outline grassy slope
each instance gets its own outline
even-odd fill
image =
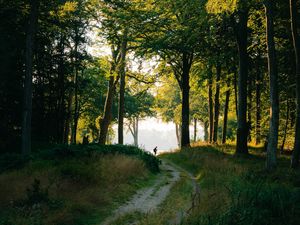
[[[74,153],[73,149],[56,149],[37,155],[28,163],[16,169],[12,169],[0,174],[0,224],[11,224],[15,225],[34,224],[56,224],[54,225],[72,224],[81,225],[96,224],[109,214],[114,207],[116,202],[123,202],[139,188],[148,185],[153,180],[154,176],[147,167],[148,163],[144,161],[140,160],[141,156],[138,149],[128,149],[131,147],[118,147],[117,154],[113,154],[116,149],[106,149],[104,154],[102,147],[92,146],[92,150],[76,146],[76,152]],[[130,156],[126,155],[121,151],[128,151]],[[156,160],[150,159],[152,165]],[[34,186],[34,179],[38,180]],[[138,151],[139,156],[135,155]],[[149,156],[146,157],[149,162]]]
[[[286,158],[282,157],[278,160],[279,166],[276,172],[269,174],[264,170],[264,154],[258,149],[251,149],[251,155],[248,157],[238,157],[233,155],[234,146],[218,146],[220,147],[202,145],[188,149],[172,154],[166,154],[161,157],[172,161],[191,172],[197,177],[201,187],[200,205],[194,209],[190,216],[186,220],[185,224],[191,225],[196,224],[250,225],[285,224],[293,225],[300,224],[300,172],[289,170],[289,162]]]

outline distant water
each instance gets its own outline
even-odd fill
[[[173,123],[167,123],[163,122],[159,119],[155,118],[147,118],[139,122],[139,146],[144,149],[148,151],[152,151],[155,146],[158,146],[158,152],[175,150],[178,146],[177,142],[175,124]],[[127,132],[128,128],[125,126],[124,137],[124,144],[133,144],[133,138],[130,132]],[[203,139],[203,127],[198,125],[197,139]],[[113,140],[113,143],[117,143],[117,127],[115,124],[114,129],[116,134]],[[193,131],[193,126],[190,126],[190,134],[192,139]]]

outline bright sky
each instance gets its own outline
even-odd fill
[[[177,142],[175,127],[175,123],[167,123],[163,122],[159,119],[155,118],[147,118],[144,120],[139,122],[139,146],[144,149],[148,151],[152,151],[155,146],[157,146],[159,151],[168,151],[176,149],[178,147]],[[124,144],[133,144],[133,138],[130,132],[124,132]],[[203,127],[198,125],[197,139],[203,139]],[[112,143],[117,143],[117,125],[114,125],[113,127],[115,131],[115,137]],[[190,126],[190,132],[191,138],[193,135],[193,126]]]

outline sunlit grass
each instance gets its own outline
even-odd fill
[[[61,224],[69,225],[74,224],[79,225],[98,224],[116,208],[119,204],[123,203],[140,188],[150,184],[154,180],[154,176],[140,159],[120,154],[103,154],[95,152],[90,155],[75,157],[71,156],[66,158],[56,159],[35,159],[23,168],[11,170],[4,173],[0,174],[0,224],[22,225],[27,224]],[[32,203],[28,201],[28,196],[27,189],[32,187],[35,178],[40,182],[39,190],[35,192],[36,197],[41,199],[41,193],[47,192],[45,202],[38,199],[36,203]]]
[[[184,224],[192,225],[195,224],[221,224],[225,225],[246,224],[299,224],[300,206],[300,175],[299,171],[294,171],[289,168],[289,160],[284,156],[279,156],[278,161],[278,169],[272,173],[268,173],[265,169],[265,154],[260,147],[250,146],[250,156],[238,156],[234,154],[235,147],[232,143],[225,145],[209,145],[202,143],[197,143],[194,147],[182,150],[172,154],[164,154],[160,157],[170,160],[191,172],[197,177],[200,185],[200,203],[199,207],[195,208]]]

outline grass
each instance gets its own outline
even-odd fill
[[[300,172],[289,169],[289,162],[285,156],[278,159],[278,168],[274,173],[269,173],[263,169],[265,161],[263,151],[259,148],[250,148],[250,155],[245,157],[237,156],[233,155],[234,149],[233,145],[216,146],[204,145],[203,144],[171,154],[164,154],[161,157],[172,161],[194,174],[198,179],[201,191],[200,196],[200,205],[193,209],[192,213],[187,218],[184,224],[193,225],[199,224],[207,225],[211,224],[228,225],[250,225],[287,224],[292,225],[300,224]]]
[[[119,204],[125,202],[138,189],[148,185],[154,180],[155,172],[158,172],[158,160],[149,154],[143,152],[136,148],[128,146],[105,146],[90,145],[86,146],[60,146],[35,153],[30,161],[24,162],[19,166],[19,158],[15,156],[11,157],[16,159],[15,163],[2,160],[0,167],[5,168],[5,172],[0,173],[0,225],[48,224],[63,225],[97,224],[110,214],[113,209]],[[7,155],[3,157],[10,158]]]

